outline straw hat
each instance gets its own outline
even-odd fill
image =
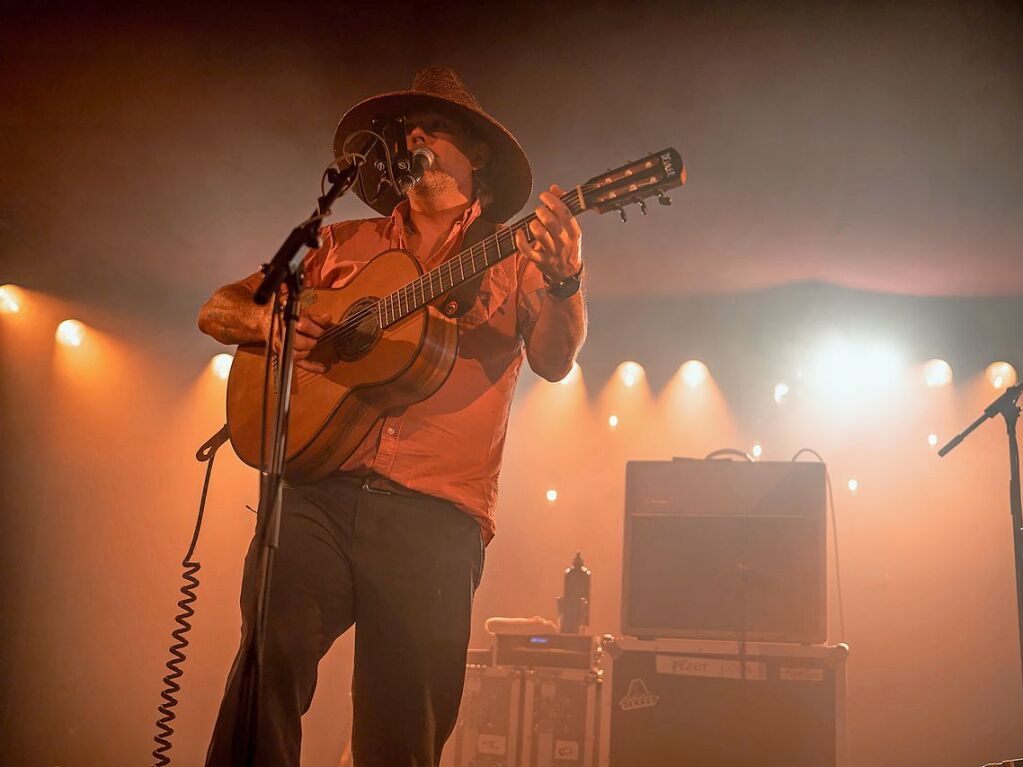
[[[483,173],[493,198],[483,211],[488,220],[503,223],[520,210],[530,197],[532,186],[532,173],[528,159],[514,136],[500,123],[486,112],[453,70],[441,67],[427,67],[416,74],[411,89],[386,93],[366,99],[348,110],[341,118],[334,139],[334,153],[340,158],[345,140],[353,131],[369,128],[374,117],[399,115],[418,109],[439,109],[461,118],[490,149],[490,157]],[[356,184],[356,193],[380,214],[389,215],[401,198],[390,188],[373,200],[367,200],[363,193],[363,186],[371,195],[377,189],[378,171],[365,164],[360,172],[364,184]]]

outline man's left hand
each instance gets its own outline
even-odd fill
[[[535,209],[536,218],[529,223],[529,228],[534,238],[532,242],[528,241],[524,232],[520,230],[515,232],[515,243],[520,252],[535,264],[548,279],[555,283],[560,282],[578,273],[582,267],[581,252],[581,230],[575,217],[570,210],[559,198],[565,192],[555,184],[540,194],[541,205]]]

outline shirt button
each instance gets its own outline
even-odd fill
[[[395,428],[393,427],[388,427],[387,430],[387,434],[393,436],[395,433]]]

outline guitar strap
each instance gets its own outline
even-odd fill
[[[450,318],[459,318],[473,306],[478,296],[482,280],[486,271],[471,279],[444,295],[438,305],[443,314]],[[496,232],[498,227],[495,223],[477,217],[466,230],[459,253],[478,243]]]

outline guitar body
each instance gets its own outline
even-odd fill
[[[404,250],[388,250],[375,257],[344,288],[305,290],[302,295],[303,306],[319,314],[330,314],[334,326],[366,314],[367,320],[356,332],[328,332],[309,358],[327,365],[325,374],[296,369],[293,375],[285,469],[285,479],[298,485],[324,478],[344,463],[367,435],[376,421],[390,412],[426,399],[438,390],[452,370],[457,353],[457,323],[429,305],[415,311],[382,330],[376,327],[374,303],[419,276],[423,271],[414,257]],[[239,345],[230,374],[227,391],[227,421],[232,445],[243,462],[258,468],[261,462],[265,345]],[[267,445],[272,435],[272,397],[266,415]]]

